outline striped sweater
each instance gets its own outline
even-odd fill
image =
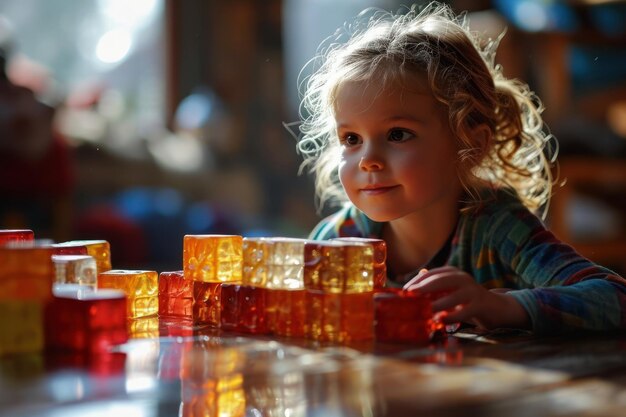
[[[580,255],[571,247],[558,240],[516,197],[502,191],[497,193],[478,209],[461,211],[457,226],[446,247],[427,264],[416,269],[450,265],[465,271],[486,288],[511,288],[509,294],[515,297],[527,311],[531,319],[533,330],[536,334],[547,334],[575,330],[595,330],[602,331],[626,329],[626,280],[607,268],[597,265]],[[352,205],[347,205],[336,213],[321,221],[310,234],[310,238],[322,240],[346,236],[380,238],[383,224],[372,221]],[[400,285],[415,274],[403,279],[394,277],[396,285]],[[389,285],[394,285],[394,280],[389,280]]]

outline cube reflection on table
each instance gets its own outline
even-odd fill
[[[112,269],[111,260],[111,251],[109,242],[105,240],[74,240],[55,244],[52,246],[57,249],[55,253],[58,254],[81,254],[76,252],[80,251],[79,247],[84,247],[87,253],[86,254],[91,256],[96,260],[98,273],[108,271]]]
[[[141,317],[127,320],[128,337],[132,339],[149,338],[155,338],[159,337],[159,318],[156,316],[149,316],[145,317]]]
[[[86,291],[77,286],[73,289],[68,285],[66,291],[58,291],[46,308],[45,321],[45,334],[46,346],[51,349],[58,350],[98,352],[108,352],[112,346],[128,341],[127,322],[127,301],[124,292],[119,290],[110,290]]]
[[[376,340],[382,342],[423,343],[427,342],[431,339],[436,328],[433,318],[432,301],[427,297],[415,292],[391,289],[374,294],[375,318],[375,328]]]
[[[231,347],[209,346],[195,346],[190,349],[182,351],[180,379],[181,377],[181,416],[189,417],[204,416],[246,416],[246,405],[242,369],[245,352]]]
[[[235,235],[185,235],[183,243],[183,259],[184,277],[191,280],[207,282],[240,282],[242,277],[242,237]]]
[[[35,300],[14,300],[0,299],[0,356],[11,354],[33,353],[42,351],[44,347],[44,331],[43,316],[44,302]]]
[[[371,292],[374,288],[374,250],[372,245],[359,242],[341,241],[310,241],[305,244],[304,284],[307,289],[335,293],[348,293]]]
[[[128,318],[136,318],[154,315],[158,314],[158,277],[156,271],[136,270],[110,270],[98,274],[98,289],[105,288],[118,289],[124,291],[128,300]]]
[[[374,330],[373,326],[374,316],[373,292],[345,293],[332,293],[315,290],[306,290],[306,335],[311,339],[324,342],[342,343],[358,341],[365,341],[374,339]]]
[[[34,240],[34,232],[29,229],[0,229],[0,246],[1,246],[9,242],[25,242]]]
[[[60,284],[67,283],[85,285],[95,287],[97,283],[97,265],[95,260],[92,256],[86,255],[52,255],[52,260],[55,267],[55,283]]]
[[[335,241],[355,242],[369,244],[373,246],[373,257],[374,289],[377,290],[384,288],[386,284],[387,274],[386,266],[387,250],[386,242],[382,239],[351,237],[340,237],[340,238],[331,239]]]
[[[158,316],[164,318],[175,318],[192,320],[193,316],[193,289],[194,281],[190,280],[184,279],[183,271],[172,271],[170,272],[161,272],[159,275],[159,291],[158,295],[159,301],[159,307]]]

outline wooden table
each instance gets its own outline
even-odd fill
[[[120,417],[175,416],[419,416],[626,416],[626,335],[582,335],[548,338],[535,338],[524,332],[505,330],[487,333],[464,329],[453,335],[440,335],[430,344],[417,346],[365,343],[348,346],[324,345],[304,340],[225,334],[203,327],[192,327],[171,322],[160,322],[159,333],[177,336],[134,339],[109,354],[96,356],[54,353],[21,355],[0,358],[0,416],[116,416]]]

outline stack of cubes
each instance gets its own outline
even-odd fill
[[[236,235],[185,235],[183,243],[183,276],[184,280],[192,281],[193,294],[192,317],[194,324],[205,324],[218,328],[221,324],[221,289],[223,283],[240,283],[242,278],[242,249],[243,237]]]
[[[249,308],[244,307],[239,309],[236,330],[252,333],[270,333],[280,336],[300,337],[304,336],[305,314],[305,292],[303,276],[304,262],[304,248],[306,239],[278,238],[243,238],[243,285],[239,289],[242,295],[238,297],[239,302],[248,303],[247,299],[255,301]]]
[[[383,240],[362,238],[339,238],[328,241],[315,241],[303,239],[271,237],[244,238],[236,235],[187,235],[184,239],[183,271],[163,272],[159,278],[159,317],[188,320],[194,324],[251,334],[271,334],[288,337],[304,337],[322,342],[343,343],[366,341],[375,339],[387,342],[425,342],[432,336],[432,313],[430,300],[418,294],[385,289],[386,279],[386,245]]]
[[[306,333],[308,338],[323,342],[343,343],[370,340],[374,338],[374,305],[373,301],[374,287],[374,246],[369,243],[357,241],[310,241],[305,244],[304,284],[306,289]]]
[[[52,245],[53,254],[51,258],[54,265],[55,275],[52,300],[46,308],[45,323],[45,331],[46,347],[53,350],[83,352],[91,354],[108,353],[113,346],[128,341],[127,314],[127,297],[121,289],[97,289],[99,268],[110,269],[110,244],[103,240],[65,242]]]
[[[52,245],[57,249],[56,254],[72,254],[76,255],[81,254],[85,254],[93,257],[96,261],[98,273],[101,273],[112,269],[110,245],[108,241],[104,240],[75,240]]]

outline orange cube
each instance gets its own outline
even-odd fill
[[[305,327],[306,335],[311,339],[323,342],[341,343],[374,340],[374,307],[373,292],[347,293],[330,293],[314,290],[306,290],[306,323]]]
[[[0,247],[0,300],[35,300],[44,301],[52,298],[52,286],[55,276],[54,266],[51,257],[54,249],[49,246],[34,246],[32,247]]]
[[[208,282],[240,282],[242,278],[242,236],[232,235],[185,235],[183,245],[183,258],[184,278],[189,280]]]
[[[158,276],[156,271],[136,270],[109,270],[99,274],[97,288],[109,288],[122,290],[126,294],[128,301],[128,318],[133,319],[155,315],[158,313]]]
[[[278,336],[297,337],[305,337],[306,294],[306,290],[302,289],[291,290],[289,289],[265,289],[266,293],[266,316],[268,331]]]

